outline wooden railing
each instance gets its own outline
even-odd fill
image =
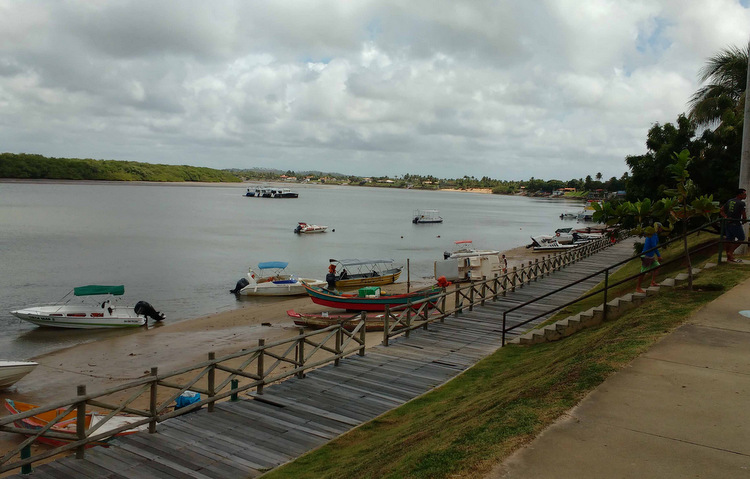
[[[84,458],[86,445],[103,442],[115,435],[146,424],[150,433],[156,432],[157,423],[173,417],[188,413],[204,406],[212,413],[216,402],[228,398],[236,399],[239,393],[253,389],[262,395],[264,386],[293,376],[304,377],[305,372],[332,362],[337,366],[340,359],[351,354],[365,355],[365,313],[360,313],[339,323],[314,332],[305,332],[301,329],[298,337],[267,344],[262,338],[255,347],[217,358],[214,353],[208,353],[208,359],[202,363],[161,374],[157,368],[152,368],[148,376],[95,394],[88,394],[85,386],[78,386],[77,397],[60,401],[19,414],[0,418],[0,431],[28,435],[21,443],[0,458],[0,473],[19,468],[28,468],[32,463],[75,449],[77,458]],[[16,427],[14,423],[41,413],[56,411],[57,417],[38,431]],[[46,450],[31,457],[29,446],[41,436],[68,442],[63,445]],[[50,430],[52,425],[69,414],[76,412],[76,432],[69,433]],[[175,400],[188,390],[202,394],[200,401],[179,409],[172,408]],[[109,420],[122,413],[134,417],[134,422],[104,432],[99,431]],[[102,412],[102,420],[92,427],[86,428],[86,413],[89,406]],[[362,320],[349,332],[344,326],[345,322],[358,317]],[[14,460],[21,453],[22,459]]]
[[[108,440],[114,435],[146,424],[150,433],[154,433],[159,422],[194,411],[204,406],[212,413],[216,402],[230,398],[235,401],[238,394],[253,389],[262,395],[264,386],[293,376],[304,377],[306,371],[331,363],[338,365],[341,358],[354,354],[365,355],[366,312],[343,319],[337,324],[311,332],[301,330],[298,337],[266,344],[262,338],[255,347],[217,358],[214,353],[208,353],[208,359],[202,363],[161,374],[155,366],[146,377],[94,394],[87,393],[85,386],[78,386],[77,396],[18,414],[0,418],[0,431],[26,435],[26,439],[0,458],[0,473],[19,468],[27,468],[34,463],[75,449],[76,457],[84,458],[86,446]],[[385,308],[383,343],[387,347],[390,338],[403,334],[408,336],[411,331],[462,312],[498,298],[595,253],[610,245],[610,241],[603,238],[554,255],[549,255],[492,278],[484,278],[443,290],[428,299],[395,308]],[[57,411],[57,418],[41,429],[32,430],[16,427],[14,423],[41,413]],[[31,455],[29,445],[41,437],[70,441],[63,445]],[[75,410],[76,414],[76,433],[52,431],[50,426]],[[178,409],[173,408],[174,401],[187,390],[205,395],[200,401]],[[123,414],[131,415],[136,419],[129,424],[103,432],[99,431],[111,418]],[[106,414],[95,426],[87,428],[85,424],[87,407],[94,407]],[[447,308],[451,294],[454,300],[452,309]],[[21,459],[13,460],[21,453]]]

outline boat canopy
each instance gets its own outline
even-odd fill
[[[341,260],[331,259],[328,261],[332,263],[337,262],[345,267],[350,266],[364,265],[371,264],[389,264],[395,261],[392,259],[345,259]]]
[[[288,262],[273,261],[271,262],[262,262],[258,264],[258,268],[262,270],[265,269],[284,269],[288,266]]]
[[[108,294],[117,295],[124,295],[124,285],[113,286],[97,285],[86,285],[88,286],[74,287],[74,295],[77,296],[102,295]]]

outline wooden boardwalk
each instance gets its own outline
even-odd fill
[[[159,423],[157,434],[139,433],[113,440],[109,448],[98,447],[87,450],[85,459],[78,460],[71,456],[36,467],[32,474],[18,477],[65,478],[222,478],[255,477],[308,451],[448,381],[500,347],[503,311],[584,277],[632,255],[632,240],[626,240],[536,282],[530,284],[473,310],[415,331],[407,338],[403,336],[393,339],[388,347],[378,346],[367,350],[366,356],[353,356],[343,359],[337,367],[332,364],[309,372],[304,379],[295,378],[264,388],[263,393],[234,402],[217,403],[214,412],[209,414],[205,409]],[[509,319],[509,325],[534,316],[577,297],[604,279],[596,277],[520,311]],[[509,338],[529,330],[530,325]]]

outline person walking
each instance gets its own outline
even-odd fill
[[[645,293],[641,286],[642,282],[648,271],[651,271],[651,279],[650,286],[659,286],[655,281],[656,273],[662,259],[658,249],[657,248],[659,240],[658,235],[663,229],[663,225],[656,221],[653,225],[654,233],[646,238],[643,247],[643,253],[641,257],[642,264],[641,269],[641,273],[638,277],[636,291],[638,293]]]
[[[746,207],[745,200],[747,196],[744,188],[739,188],[735,197],[727,201],[720,209],[720,215],[729,220],[725,222],[724,236],[727,261],[731,263],[740,263],[743,261],[734,257],[734,252],[741,242],[745,241],[745,236],[743,224],[740,220],[746,220]]]

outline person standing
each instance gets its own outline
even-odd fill
[[[745,241],[745,236],[743,224],[740,220],[746,220],[746,207],[745,200],[747,196],[744,188],[739,188],[735,197],[727,201],[720,209],[720,215],[730,220],[725,222],[725,232],[724,236],[727,261],[733,263],[740,263],[743,261],[735,258],[734,252],[741,242]]]
[[[654,233],[646,238],[643,247],[641,273],[638,277],[636,291],[638,293],[645,293],[641,286],[642,281],[648,271],[651,271],[651,279],[650,286],[659,286],[655,281],[656,273],[662,259],[658,249],[657,248],[659,240],[658,235],[663,229],[662,223],[657,222],[653,224]]]

